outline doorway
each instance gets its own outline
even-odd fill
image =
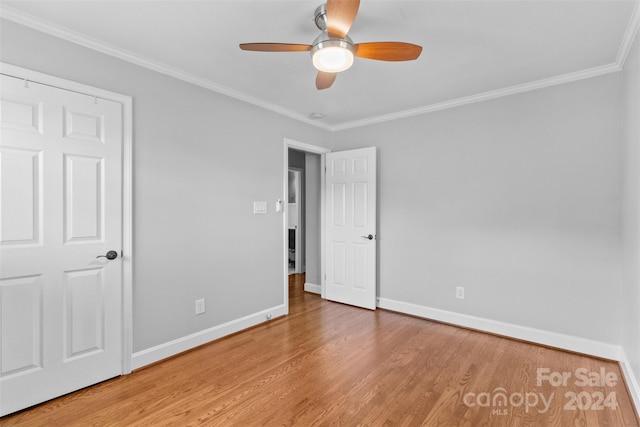
[[[285,304],[288,308],[289,274],[305,274],[304,291],[322,294],[322,249],[322,225],[321,221],[322,205],[321,196],[323,189],[322,172],[324,165],[324,155],[331,150],[295,141],[284,139],[284,192],[286,199],[284,213],[284,256],[285,282],[284,286]],[[296,195],[291,187],[300,187]]]
[[[320,294],[322,298],[374,310],[377,305],[377,159],[375,146],[334,152],[327,149],[291,140],[284,139],[284,165],[283,178],[285,199],[289,193],[289,149],[305,153],[305,213],[304,217],[305,255],[303,263],[305,274],[304,291]],[[289,213],[284,208],[283,241],[284,261],[284,300],[287,310],[289,301],[288,259],[289,253],[288,237]],[[312,196],[314,190],[317,197]]]
[[[295,150],[289,149],[289,155],[290,163],[288,175],[288,188],[287,201],[288,223],[288,262],[289,274],[301,274],[305,272],[305,257],[304,252],[305,230],[304,214],[305,206],[304,178],[305,162],[304,154]],[[295,161],[302,156],[302,163]],[[291,164],[296,164],[297,167],[292,167]]]

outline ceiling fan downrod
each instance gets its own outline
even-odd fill
[[[327,28],[326,15],[327,11],[327,7],[326,3],[317,7],[314,13],[314,20],[316,27],[322,31],[325,31]]]

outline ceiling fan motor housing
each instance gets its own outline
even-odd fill
[[[310,51],[312,57],[318,50],[330,47],[338,47],[349,50],[353,53],[356,52],[353,43],[350,37],[346,36],[343,38],[332,36],[326,31],[323,31],[313,42]]]
[[[319,6],[315,9],[314,16],[314,20],[316,25],[321,31],[325,31],[327,27],[326,21],[327,5],[323,4]]]

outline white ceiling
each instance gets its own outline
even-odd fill
[[[392,1],[362,0],[357,18],[349,34],[355,43],[370,41],[403,41],[423,45],[422,57],[415,61],[396,63],[358,59],[352,68],[340,74],[332,87],[321,92],[315,89],[315,72],[308,52],[270,53],[240,51],[237,44],[247,42],[270,42],[311,43],[319,32],[313,22],[313,11],[323,0],[255,1],[234,0],[166,1],[150,0],[110,1],[3,1],[1,16],[77,42],[319,126],[334,130],[417,113],[618,70],[631,37],[638,26],[638,2],[634,0],[460,1]],[[326,117],[315,121],[308,118],[311,113],[322,113]]]

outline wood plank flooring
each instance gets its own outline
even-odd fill
[[[303,292],[304,275],[290,276],[290,315],[225,338],[135,372],[56,399],[0,420],[2,426],[309,426],[317,425],[380,426],[639,426],[617,363],[601,360],[472,331],[382,310],[369,311],[322,300],[319,296]],[[603,373],[610,385],[580,385],[584,376],[593,379]],[[538,385],[538,370],[547,377]],[[562,385],[562,373],[570,375]]]

